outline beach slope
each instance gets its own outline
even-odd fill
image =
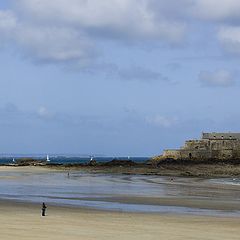
[[[88,240],[92,239],[105,240],[109,239],[154,240],[163,239],[174,240],[201,239],[208,240],[234,239],[238,240],[240,235],[240,218],[234,218],[217,217],[199,216],[169,215],[159,214],[125,213],[118,212],[100,211],[77,208],[48,206],[46,217],[41,217],[41,205],[36,205],[23,203],[7,202],[2,201],[0,204],[0,223],[1,239],[8,240],[18,239],[19,240],[33,239],[38,240],[42,239],[71,240]]]

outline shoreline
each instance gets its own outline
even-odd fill
[[[214,207],[227,210],[240,209],[240,204],[235,201],[236,205],[227,198],[226,202],[207,200],[191,197],[185,199],[182,195],[175,197],[171,196],[167,197],[157,197],[153,195],[144,197],[112,194],[111,196],[113,201],[129,204],[133,203],[144,204],[158,204],[163,207],[171,204],[181,206],[185,205],[195,207],[210,208],[210,214],[189,214],[185,212],[166,211],[164,212],[138,212],[103,209],[96,209],[91,207],[79,206],[73,206],[59,203],[50,203],[47,199],[38,199],[39,203],[28,202],[25,200],[8,200],[0,199],[0,209],[1,213],[0,222],[1,237],[5,240],[22,240],[31,239],[40,240],[45,239],[60,240],[92,240],[96,239],[101,240],[120,240],[124,239],[129,240],[157,240],[161,239],[178,240],[196,239],[217,240],[223,240],[228,239],[235,240],[239,239],[240,231],[239,227],[240,221],[239,215],[214,215],[212,210]],[[29,182],[28,176],[34,176],[39,187],[39,176],[43,179],[49,175],[44,186],[48,186],[48,181],[59,172],[59,176],[64,176],[64,181],[68,179],[65,170],[54,169],[34,166],[26,167],[0,167],[1,179],[5,185],[10,181],[16,182],[19,187],[22,181],[28,184]],[[201,182],[184,178],[180,181],[166,182],[166,178],[159,179],[158,182],[167,186],[171,187],[180,185],[189,191],[189,187],[201,189],[205,187],[205,181]],[[42,200],[47,206],[46,217],[41,216]],[[84,183],[93,178],[90,174],[86,174],[87,178],[76,183]],[[111,201],[106,194],[104,198],[91,200],[100,200]],[[229,186],[220,188],[220,194],[230,187]],[[58,182],[59,178],[55,178],[53,185]],[[124,179],[127,181],[126,177],[119,177],[120,181]],[[237,189],[238,186],[231,186],[230,189]],[[213,186],[209,184],[211,192]],[[103,178],[111,180],[111,177]],[[137,179],[142,179],[142,177],[137,177]],[[8,177],[18,176],[15,178]]]
[[[16,184],[17,187],[25,179],[24,186],[28,187],[27,176],[37,177],[37,181],[47,179],[44,186],[48,187],[48,181],[55,179],[53,184],[61,184],[60,180],[64,184],[71,183],[78,187],[78,182],[82,186],[93,186],[103,181],[103,185],[97,185],[105,187],[106,193],[98,192],[97,187],[89,193],[85,189],[82,196],[81,191],[75,195],[50,195],[44,199],[45,193],[44,187],[39,191],[44,191],[36,197],[30,193],[28,201],[31,203],[45,201],[58,206],[67,206],[80,207],[92,209],[101,209],[105,211],[114,211],[114,209],[119,209],[119,211],[134,212],[140,212],[155,211],[159,213],[164,213],[166,208],[170,212],[178,211],[180,214],[185,212],[189,214],[201,215],[218,215],[222,210],[222,215],[231,215],[231,212],[240,217],[239,184],[235,185],[227,184],[206,178],[184,177],[164,177],[136,175],[131,176],[115,175],[110,173],[106,174],[102,174],[96,173],[91,177],[93,173],[74,169],[69,170],[35,166],[9,167],[0,167],[0,180],[5,181],[2,187],[7,186],[9,181]],[[111,190],[111,186],[123,186],[121,184],[136,184],[145,188],[145,193],[141,193],[131,190],[127,195],[126,186],[120,192]],[[2,199],[14,199],[10,201],[24,202],[24,196],[15,196],[13,191],[13,195],[6,196],[2,195]],[[157,193],[165,189],[166,193]],[[36,181],[34,186],[39,186]],[[74,179],[79,179],[77,183]],[[51,191],[55,191],[53,186]],[[148,187],[153,190],[148,191]],[[181,207],[186,209],[181,211]],[[121,185],[116,185],[118,183]]]
[[[48,202],[44,202],[47,206],[47,212],[51,211],[48,209],[57,210],[62,210],[70,212],[82,212],[93,213],[93,214],[97,213],[112,214],[110,213],[118,214],[122,214],[145,215],[151,215],[175,217],[188,217],[192,218],[196,217],[203,218],[222,218],[235,219],[240,221],[240,216],[239,214],[235,215],[227,214],[215,214],[211,215],[211,214],[193,213],[189,213],[167,212],[157,212],[149,211],[151,212],[142,211],[144,212],[138,211],[127,211],[112,209],[105,209],[97,208],[67,204],[56,203]],[[6,199],[0,199],[0,209],[3,208],[9,208],[16,207],[22,209],[28,209],[27,211],[31,210],[32,209],[38,209],[39,215],[41,212],[42,202],[36,203],[38,202],[33,202],[24,200]],[[216,209],[205,209],[208,210],[212,210],[214,211]],[[225,208],[224,207],[223,211],[227,209]],[[171,206],[175,206],[177,205],[173,205]]]
[[[45,171],[43,172],[51,171],[64,172],[79,171],[83,173],[91,174],[130,175],[138,175],[170,177],[182,177],[205,178],[233,178],[235,177],[240,178],[240,165],[234,165],[205,164],[183,165],[179,164],[169,165],[162,165],[158,168],[147,165],[139,164],[139,166],[85,166],[73,165],[69,166],[65,165],[57,165],[37,165],[36,166],[30,165],[23,166],[19,165],[0,165],[0,171],[24,171],[25,169],[30,170],[35,172],[40,171]]]
[[[41,205],[33,204],[6,202],[0,201],[1,218],[0,219],[1,237],[6,240],[10,240],[17,239],[21,240],[30,239],[66,239],[70,240],[93,239],[105,240],[116,239],[143,240],[147,239],[158,240],[159,238],[176,240],[195,239],[197,235],[199,239],[208,239],[215,240],[228,239],[235,240],[239,239],[240,232],[239,227],[240,219],[233,217],[194,216],[179,215],[138,213],[113,212],[83,209],[79,208],[64,207],[47,205],[47,213],[46,217],[40,217]]]
[[[159,167],[155,167],[148,165],[139,164],[139,166],[80,166],[74,165],[70,166],[58,165],[60,166],[54,165],[49,165],[43,166],[44,168],[58,170],[69,171],[73,170],[87,172],[85,173],[102,174],[111,174],[134,175],[155,175],[159,176],[180,177],[199,177],[208,178],[212,177],[215,178],[240,177],[240,165],[236,165],[226,164],[223,165],[219,164],[204,164],[199,164],[188,165],[176,164],[168,164],[160,165]]]
[[[158,161],[160,162],[154,160],[146,162],[139,163],[131,160],[114,160],[107,162],[95,162],[97,161],[86,163],[48,163],[40,160],[28,159],[21,159],[18,163],[12,164],[8,164],[0,165],[0,168],[20,168],[27,167],[48,169],[52,170],[67,171],[81,171],[86,173],[101,174],[111,174],[134,175],[150,175],[180,177],[204,177],[208,178],[213,177],[213,178],[236,177],[240,177],[240,160],[230,161],[211,160],[207,161],[178,161],[174,160]]]
[[[102,208],[80,205],[75,205],[64,203],[56,203],[45,201],[46,204],[53,209],[67,209],[74,212],[76,211],[91,212],[123,214],[156,215],[171,216],[182,217],[180,216],[191,217],[196,217],[229,218],[240,219],[240,211],[239,204],[235,204],[234,206],[226,205],[225,202],[213,204],[210,204],[206,202],[196,201],[189,199],[185,203],[185,200],[173,199],[156,199],[149,205],[146,200],[146,198],[138,199],[138,198],[125,199],[127,198],[116,198],[111,200],[101,199],[102,201],[106,201],[106,203],[114,203],[113,200],[117,200],[119,204],[124,204],[131,205],[135,206],[139,204],[146,206],[154,207],[155,210],[148,209],[148,210],[132,210],[109,208]],[[39,208],[40,212],[42,202],[34,202],[25,200],[9,199],[0,199],[0,205],[10,207],[15,205],[22,208]],[[160,211],[156,210],[158,206],[163,209]],[[85,201],[92,200],[84,198]],[[99,199],[94,199],[97,201]]]

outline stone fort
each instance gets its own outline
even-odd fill
[[[181,159],[181,160],[188,159],[196,160],[215,159],[240,159],[240,133],[218,133],[212,132],[214,133],[202,133],[202,138],[198,140],[190,140],[186,141],[184,146],[179,149],[169,150],[164,150],[162,157],[164,158]]]

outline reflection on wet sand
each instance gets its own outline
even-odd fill
[[[213,179],[168,177],[133,175],[88,174],[77,171],[73,171],[69,174],[64,171],[34,171],[27,169],[24,171],[0,171],[0,198],[24,201],[37,202],[46,202],[55,204],[90,207],[91,208],[126,211],[149,212],[180,213],[209,214],[209,215],[216,214],[235,215],[240,216],[240,185],[238,179]]]

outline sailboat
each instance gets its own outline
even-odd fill
[[[49,156],[47,154],[47,158],[46,161],[49,162],[50,162]]]

